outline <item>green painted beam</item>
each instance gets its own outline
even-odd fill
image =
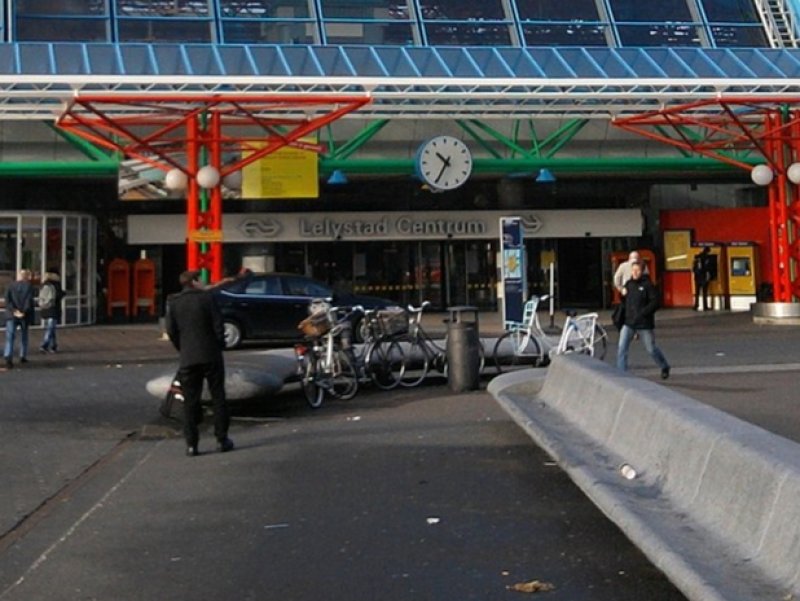
[[[66,161],[62,162],[50,161],[40,161],[38,162],[0,162],[0,177],[11,178],[15,177],[34,178],[75,177],[101,177],[105,176],[118,177],[118,163],[114,161]]]
[[[739,170],[723,162],[703,157],[668,157],[660,158],[638,157],[625,157],[621,158],[575,158],[495,159],[475,158],[473,164],[473,174],[501,174],[525,172],[533,172],[541,168],[548,168],[557,175],[562,174],[598,173],[618,174],[633,173],[637,175],[660,172],[692,172],[692,174],[705,173],[733,173]],[[361,159],[339,160],[321,158],[320,163],[320,174],[327,175],[338,168],[350,175],[358,174],[367,175],[379,174],[410,175],[414,174],[414,159]],[[763,162],[763,158],[755,155],[744,162],[755,165]]]
[[[62,138],[75,148],[89,158],[99,162],[109,162],[116,165],[118,161],[116,157],[109,154],[102,149],[97,147],[86,140],[72,133],[54,126],[48,123],[47,125]]]

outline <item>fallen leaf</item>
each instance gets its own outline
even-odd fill
[[[552,591],[556,588],[552,583],[534,580],[533,581],[517,583],[506,588],[518,592],[528,593],[547,592]]]

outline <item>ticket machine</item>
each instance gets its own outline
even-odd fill
[[[727,257],[726,266],[729,288],[730,302],[729,306],[731,311],[749,311],[751,303],[757,302],[758,275],[757,270],[758,263],[757,246],[753,242],[733,242],[728,245],[726,253]]]

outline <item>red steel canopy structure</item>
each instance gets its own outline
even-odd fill
[[[315,95],[191,93],[184,94],[172,92],[161,95],[154,93],[77,94],[57,120],[58,126],[99,146],[142,161],[166,172],[177,170],[186,176],[187,198],[187,268],[202,270],[214,282],[222,278],[222,195],[220,184],[224,177],[288,145],[319,152],[323,150],[319,145],[303,141],[304,137],[369,103],[369,95],[319,94]],[[207,167],[205,177],[197,177]]]
[[[779,97],[736,96],[725,97],[666,107],[656,111],[613,119],[614,124],[623,129],[677,147],[687,153],[693,153],[713,158],[749,171],[754,182],[768,187],[773,288],[775,302],[791,302],[800,296],[800,189],[800,96]],[[736,158],[748,153],[763,156],[764,163],[755,167]]]

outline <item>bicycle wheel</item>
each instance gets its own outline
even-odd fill
[[[430,368],[430,362],[428,352],[424,341],[405,338],[401,340],[401,347],[404,353],[404,361],[403,374],[400,380],[400,385],[407,387],[413,387],[417,386],[423,382],[427,376]]]
[[[345,400],[350,400],[355,396],[358,390],[358,379],[355,367],[352,362],[349,355],[342,350],[338,350],[333,354],[332,365],[330,372],[330,391],[333,397]]]
[[[594,337],[594,351],[593,356],[599,360],[603,360],[607,352],[608,340],[608,334],[604,327],[596,323]]]
[[[318,368],[318,358],[310,353],[303,356],[301,370],[302,376],[301,383],[304,395],[309,405],[315,409],[321,406],[324,399],[325,387],[321,385],[320,378],[323,377]]]
[[[391,390],[399,385],[405,372],[405,356],[399,343],[394,340],[378,340],[371,345],[367,351],[365,359],[365,364],[368,375],[375,385],[384,390]]]
[[[542,351],[538,341],[525,330],[513,330],[501,336],[495,344],[492,357],[496,369],[498,373],[514,369],[538,366],[542,360]]]

